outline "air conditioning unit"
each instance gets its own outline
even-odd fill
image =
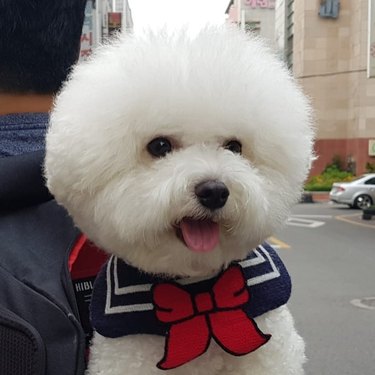
[[[322,18],[330,18],[337,19],[339,15],[340,5],[340,1],[338,0],[321,0],[320,3],[319,16]]]

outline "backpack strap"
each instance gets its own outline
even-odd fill
[[[11,157],[0,158],[0,211],[5,210],[12,210],[52,200],[53,198],[46,187],[42,172],[43,166],[44,154],[43,150]]]

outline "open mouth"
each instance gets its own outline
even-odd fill
[[[184,243],[186,247],[195,252],[210,252],[216,247],[219,242],[220,232],[219,224],[208,219],[202,220],[197,220],[190,218],[185,217],[179,223],[176,228],[176,233],[178,238]]]

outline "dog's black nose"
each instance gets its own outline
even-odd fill
[[[195,188],[195,193],[198,198],[200,203],[211,210],[222,208],[225,204],[227,200],[229,195],[229,191],[225,184],[219,181],[214,180],[210,180],[198,184]]]

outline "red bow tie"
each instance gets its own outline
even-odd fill
[[[268,341],[271,335],[263,334],[252,319],[248,317],[241,307],[249,301],[249,292],[240,266],[231,266],[221,274],[211,291],[192,295],[177,284],[169,283],[156,284],[153,288],[153,297],[156,315],[161,322],[171,324],[166,338],[164,358],[157,364],[157,367],[164,370],[174,368],[182,365],[201,355],[207,350],[212,337],[225,351],[238,356],[247,354],[257,349]]]

